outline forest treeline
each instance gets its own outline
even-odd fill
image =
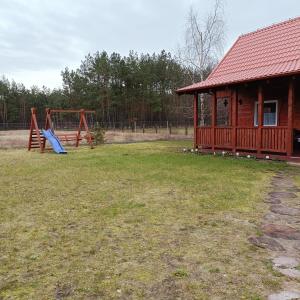
[[[138,54],[131,51],[128,56],[124,57],[117,53],[108,54],[104,51],[87,55],[76,70],[65,69],[61,72],[63,85],[61,89],[53,89],[33,87],[29,89],[22,84],[11,82],[4,78],[0,79],[0,124],[19,123],[27,126],[30,119],[30,107],[36,107],[39,113],[39,118],[43,118],[45,108],[81,108],[97,110],[97,121],[111,124],[137,122],[155,122],[168,121],[179,124],[184,124],[192,119],[192,101],[191,96],[184,96],[178,97],[175,92],[176,88],[192,83],[192,78],[197,80],[197,74],[191,75],[191,71],[177,61],[171,54],[164,51],[158,54]]]

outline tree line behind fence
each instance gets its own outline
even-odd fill
[[[159,54],[144,54],[138,55],[132,52],[125,58],[116,53],[109,55],[105,52],[89,55],[83,60],[79,68],[75,70],[66,69],[62,71],[63,85],[61,89],[50,90],[45,87],[41,89],[34,87],[27,89],[24,85],[11,82],[4,78],[0,82],[0,123],[3,127],[19,123],[21,127],[26,127],[30,119],[30,108],[36,106],[39,120],[44,117],[46,107],[55,108],[70,108],[77,109],[82,108],[96,110],[98,121],[111,124],[119,123],[146,122],[159,122],[167,120],[173,123],[186,123],[192,118],[192,96],[178,97],[175,92],[178,87],[191,83],[187,70],[174,59],[171,54],[163,51]],[[73,122],[78,117],[74,114],[73,118]]]
[[[163,134],[176,135],[191,135],[193,132],[193,122],[179,123],[173,123],[168,121],[156,122],[118,122],[112,123],[100,122],[88,120],[88,125],[91,130],[95,128],[101,128],[106,131],[111,131],[127,133]],[[53,129],[59,131],[77,131],[79,122],[65,121],[61,122],[53,122]],[[21,130],[28,129],[30,125],[29,123],[25,124],[21,123],[8,123],[4,124],[0,123],[0,131],[11,130]],[[40,124],[44,124],[41,120]]]
[[[116,52],[109,54],[105,51],[88,54],[81,62],[80,66],[76,69],[65,68],[61,73],[62,79],[62,88],[54,89],[33,87],[29,89],[22,84],[10,82],[5,78],[0,79],[0,129],[20,129],[27,128],[30,121],[30,107],[36,107],[39,120],[43,120],[46,107],[66,109],[67,108],[96,110],[97,122],[108,124],[108,128],[115,128],[117,124],[139,124],[170,122],[170,124],[179,124],[184,127],[192,122],[193,114],[193,95],[185,95],[180,97],[175,93],[176,89],[199,81],[205,80],[218,61],[223,51],[224,39],[224,5],[223,0],[215,0],[211,11],[201,17],[198,11],[191,7],[188,15],[184,43],[179,49],[176,56],[170,54],[163,50],[159,53],[149,54],[138,54],[132,50],[127,56],[122,56]],[[75,122],[78,116],[73,116],[65,122]],[[203,123],[208,122],[208,117],[201,116]]]

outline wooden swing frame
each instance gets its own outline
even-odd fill
[[[75,141],[75,145],[77,148],[84,137],[92,149],[93,147],[93,142],[94,138],[91,132],[90,132],[86,118],[86,113],[96,114],[96,112],[92,110],[88,110],[82,109],[78,110],[68,109],[54,109],[46,108],[46,115],[44,128],[46,130],[50,129],[54,132],[53,124],[51,114],[56,113],[79,113],[80,117],[78,129],[75,133],[63,133],[55,135],[63,142]],[[31,121],[28,148],[29,152],[33,148],[40,148],[40,152],[44,152],[46,145],[46,140],[43,136],[38,126],[36,115],[36,108],[31,108]],[[83,138],[81,135],[81,131],[85,130],[87,132]]]

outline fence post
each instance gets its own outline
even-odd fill
[[[145,132],[145,124],[143,122],[143,135]]]
[[[185,125],[185,134],[187,137],[188,133],[188,127],[189,126]]]
[[[158,132],[158,128],[156,124],[155,125],[155,129],[156,135]]]
[[[171,136],[172,132],[172,126],[170,122],[169,127],[169,133]]]

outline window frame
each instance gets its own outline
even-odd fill
[[[221,97],[217,97],[216,102],[216,126],[221,128],[223,127],[227,127],[231,126],[231,98],[228,96],[225,96]],[[224,101],[227,101],[227,106],[226,104],[225,109],[227,116],[227,124],[218,124],[219,118],[218,120],[219,115],[218,106],[218,100],[223,101],[223,105],[224,105]]]
[[[269,127],[274,127],[278,126],[278,100],[265,100],[264,103],[275,103],[276,105],[276,120],[275,124],[269,125],[262,124],[264,125],[262,126]],[[255,101],[254,106],[254,127],[258,127],[258,101]]]

